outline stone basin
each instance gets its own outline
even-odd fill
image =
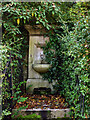
[[[32,64],[32,67],[36,72],[41,73],[46,73],[49,69],[51,66],[50,64],[44,64],[34,63],[36,64]]]

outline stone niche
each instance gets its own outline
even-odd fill
[[[50,64],[45,63],[44,58],[45,57],[43,53],[43,49],[42,51],[41,46],[45,45],[45,41],[48,41],[49,39],[49,37],[45,37],[43,36],[44,34],[42,33],[45,33],[45,30],[43,29],[42,28],[39,24],[39,27],[38,25],[34,27],[29,25],[25,25],[25,29],[29,32],[29,48],[28,63],[28,78],[26,84],[26,89],[28,93],[33,93],[35,88],[51,88],[51,91],[53,91],[52,83],[51,85],[48,81],[49,80],[43,80],[41,74],[42,73],[47,71],[50,66],[48,65]],[[44,63],[42,62],[43,60],[44,62]]]

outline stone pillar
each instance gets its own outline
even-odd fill
[[[52,85],[50,84],[49,83],[47,80],[43,80],[41,75],[32,68],[32,64],[39,63],[40,63],[40,58],[41,60],[40,55],[44,54],[43,53],[43,51],[39,45],[39,44],[43,46],[44,44],[45,46],[45,41],[48,41],[49,39],[49,37],[45,37],[45,39],[42,33],[42,31],[45,32],[45,30],[42,30],[41,26],[35,26],[35,28],[33,28],[33,27],[29,25],[25,25],[26,30],[29,32],[29,49],[28,64],[28,77],[26,85],[27,92],[29,93],[33,93],[34,88],[44,87],[53,89]]]

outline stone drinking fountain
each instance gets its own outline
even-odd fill
[[[40,26],[36,28],[33,29],[32,26],[28,25],[25,25],[26,30],[29,32],[29,49],[28,53],[29,51],[28,57],[28,78],[26,83],[26,87],[28,88],[26,92],[30,94],[35,92],[33,91],[38,89],[36,88],[44,88],[51,89],[52,92],[53,90],[53,86],[51,85],[56,84],[54,82],[51,84],[46,80],[43,80],[41,74],[42,73],[48,72],[49,68],[51,67],[49,63],[48,65],[45,60],[45,55],[44,57],[43,51],[40,47],[45,45],[45,41],[48,41],[49,39],[49,37],[44,38],[43,34],[41,34],[41,28]],[[67,113],[71,110],[69,108],[65,109],[52,109],[48,108],[50,109],[32,108],[34,109],[23,109],[18,112],[20,115],[24,114],[24,116],[27,115],[34,113],[39,114],[37,115],[41,115],[41,119],[43,120],[44,119],[52,119],[63,118],[64,116],[69,117],[71,116]],[[13,108],[13,113],[16,113],[17,109],[15,111]],[[43,29],[44,33],[46,32]],[[25,74],[27,73],[27,70],[26,72]],[[27,75],[23,75],[25,76]],[[44,106],[46,106],[45,104]],[[38,94],[38,91],[37,92]]]
[[[25,25],[25,29],[29,32],[29,49],[28,64],[28,77],[26,85],[26,88],[30,88],[26,91],[29,93],[33,93],[35,88],[51,88],[49,89],[53,90],[52,84],[49,83],[48,80],[43,80],[41,74],[42,73],[44,73],[48,71],[51,66],[49,65],[51,64],[47,64],[45,60],[45,57],[43,53],[43,49],[40,48],[45,45],[45,41],[48,41],[49,39],[49,37],[45,37],[45,39],[42,33],[41,32],[41,28],[42,30],[41,26],[35,26],[35,28],[33,28],[33,27],[29,25]],[[45,30],[43,30],[44,32],[45,34]]]

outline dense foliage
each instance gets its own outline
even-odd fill
[[[54,87],[56,91],[57,89],[59,93],[65,96],[65,97],[71,106],[71,110],[73,114],[74,117],[77,118],[85,117],[85,115],[90,115],[88,114],[89,108],[89,66],[89,37],[90,37],[89,33],[88,29],[89,31],[88,15],[85,9],[81,7],[81,3],[78,3],[78,5],[74,5],[73,8],[74,6],[73,11],[71,7],[70,10],[70,12],[72,17],[70,18],[69,19],[73,22],[73,26],[70,28],[68,23],[68,26],[66,26],[64,19],[60,19],[60,21],[62,24],[62,26],[58,28],[62,28],[62,30],[58,29],[54,29],[55,34],[50,34],[50,40],[44,48],[45,53],[47,62],[48,62],[53,65],[52,66],[48,73],[47,72],[44,76],[45,80],[46,78],[51,82],[54,80],[56,80],[56,84]],[[79,9],[79,14],[75,12],[75,11]],[[74,15],[75,18],[73,18]]]
[[[88,105],[89,99],[88,101],[89,86],[88,81],[89,83],[89,39],[88,26],[89,28],[88,21],[88,3],[62,3],[56,2],[58,3],[45,2],[47,3],[39,2],[33,3],[23,2],[18,2],[16,3],[14,2],[9,3],[5,2],[7,3],[2,3],[3,32],[2,49],[2,70],[4,74],[2,75],[3,79],[3,103],[4,105],[6,101],[14,100],[16,101],[21,97],[19,96],[22,91],[21,87],[19,87],[23,85],[23,77],[22,73],[23,67],[22,67],[25,62],[24,63],[25,52],[28,48],[28,40],[27,36],[28,34],[26,30],[24,29],[24,25],[27,24],[33,25],[40,24],[48,31],[48,36],[50,37],[50,41],[47,43],[46,47],[43,48],[45,53],[47,62],[53,65],[52,66],[52,67],[47,74],[43,76],[48,79],[50,83],[54,80],[56,81],[56,85],[54,86],[55,90],[58,90],[60,94],[64,95],[71,106],[72,112],[74,113],[70,115],[76,118],[88,116]],[[12,88],[14,93],[12,96]],[[12,81],[12,85],[10,81],[10,79]],[[4,106],[3,110],[4,108],[5,110],[5,104]],[[6,106],[7,110],[10,110],[7,108]],[[11,107],[12,109],[12,106],[8,106]],[[25,100],[25,98],[22,99]]]
[[[45,49],[45,54],[47,57],[47,61],[52,64],[52,67],[47,74],[44,75],[45,79],[47,78],[51,83],[54,79],[55,80],[57,81],[55,87],[54,85],[55,90],[58,90],[60,94],[64,95],[67,100],[71,106],[73,106],[72,108],[76,117],[80,115],[82,116],[84,111],[85,112],[88,114],[88,109],[89,95],[88,97],[89,89],[89,62],[88,64],[89,60],[89,40],[88,27],[85,26],[88,26],[84,24],[85,20],[85,18],[78,23],[83,25],[80,27],[77,22],[74,29],[66,34],[66,35],[62,37],[58,34],[56,35],[52,35],[52,36],[49,43],[48,44]],[[52,49],[50,52],[49,48],[53,49],[52,48],[55,50],[52,55]],[[82,112],[81,110],[82,108]]]

